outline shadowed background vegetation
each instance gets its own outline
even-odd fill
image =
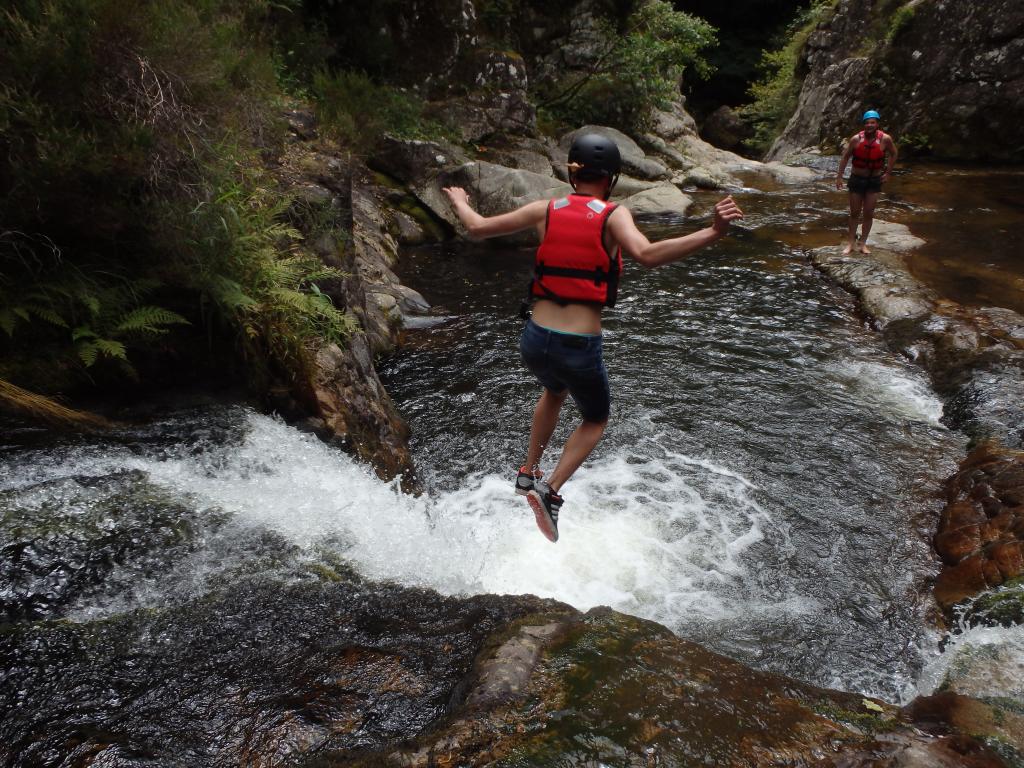
[[[367,153],[385,132],[413,138],[452,136],[452,129],[423,111],[452,83],[426,83],[424,55],[400,46],[410,26],[398,0],[159,0],[140,4],[101,0],[14,0],[0,16],[0,379],[43,393],[136,389],[138,383],[187,381],[217,375],[261,389],[308,364],[308,350],[325,339],[343,341],[352,321],[319,290],[319,282],[339,277],[302,247],[301,221],[269,170],[287,138],[282,114],[297,103],[313,103],[321,128],[344,152]],[[641,128],[650,106],[663,106],[678,92],[680,77],[695,81],[713,71],[715,28],[695,14],[714,14],[709,4],[652,2],[596,2],[608,43],[589,70],[563,80],[536,78],[530,94],[552,129],[592,122]],[[522,0],[484,0],[477,12],[494,45],[532,53],[528,27],[538,14],[568,20],[573,4],[562,1],[541,6]],[[451,33],[452,19],[442,16],[447,3],[438,0],[438,15],[416,18],[419,40]],[[759,4],[782,25],[794,2]],[[716,17],[728,41],[738,34]]]

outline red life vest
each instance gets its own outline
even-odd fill
[[[585,195],[571,194],[567,197],[553,200],[548,205],[545,236],[536,253],[531,296],[552,299],[563,305],[572,302],[594,303],[611,307],[615,304],[621,267],[620,249],[609,255],[604,246],[604,234],[606,223],[616,204]]]
[[[861,131],[858,135],[860,140],[853,152],[852,162],[853,168],[867,169],[871,171],[881,170],[885,163],[885,152],[882,142],[886,135],[880,130],[876,130],[874,138],[870,140],[866,138],[865,132]]]

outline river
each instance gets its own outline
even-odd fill
[[[5,420],[0,454],[0,598],[7,619],[1,635],[7,736],[22,745],[9,765],[63,764],[70,732],[113,733],[130,721],[156,745],[181,744],[180,764],[206,764],[198,709],[247,703],[245,679],[258,677],[269,698],[300,695],[283,671],[317,667],[306,644],[338,635],[329,610],[362,611],[363,622],[416,624],[416,587],[455,596],[531,593],[585,609],[599,604],[658,621],[680,635],[756,667],[817,684],[900,701],[914,694],[941,647],[928,585],[938,568],[929,543],[941,505],[940,486],[964,454],[966,441],[941,423],[942,407],[920,369],[894,355],[858,313],[855,301],[812,269],[804,249],[839,240],[846,197],[821,183],[788,188],[753,179],[738,196],[748,215],[732,236],[682,263],[651,272],[628,264],[619,306],[607,313],[605,350],[613,389],[613,416],[605,440],[566,488],[558,544],[546,542],[510,485],[523,456],[536,387],[517,361],[518,307],[530,266],[529,249],[453,243],[408,250],[399,266],[404,282],[427,296],[435,311],[411,325],[405,349],[381,368],[386,385],[409,424],[423,495],[407,496],[343,454],[275,419],[239,405],[213,403],[179,408],[102,439],[60,438]],[[899,197],[881,207],[936,230],[934,186],[898,177]],[[403,716],[405,731],[378,722],[373,739],[411,733],[445,709],[436,703]],[[327,588],[332,580],[360,584],[362,602],[339,609]],[[643,222],[654,235],[689,230],[699,223],[669,219]],[[215,669],[227,657],[237,674],[229,691]],[[715,196],[695,192],[694,217],[705,215]],[[158,724],[164,706],[178,713],[178,724]],[[987,227],[983,211],[957,225]],[[567,418],[554,439],[560,444],[572,424]]]

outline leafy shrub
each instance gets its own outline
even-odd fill
[[[349,71],[331,72],[320,70],[314,75],[312,89],[318,120],[322,126],[349,146],[360,152],[369,150],[385,133],[408,139],[428,139],[446,135],[446,129],[436,121],[425,118],[423,101],[409,91],[375,82],[368,76],[360,72]]]
[[[754,128],[754,138],[751,143],[759,150],[766,151],[774,139],[781,131],[796,107],[801,85],[796,73],[799,58],[807,39],[820,22],[832,14],[836,5],[835,0],[816,0],[805,10],[800,12],[788,28],[783,37],[785,42],[777,49],[764,51],[760,66],[761,78],[750,87],[752,102],[739,110],[741,117]]]
[[[618,32],[607,19],[600,24],[608,46],[588,71],[564,84],[556,94],[542,95],[538,105],[556,119],[574,125],[587,122],[613,125],[627,129],[646,128],[652,107],[665,108],[678,94],[683,71],[692,71],[699,76],[707,76],[711,68],[698,52],[716,42],[716,30],[705,21],[675,9],[665,0],[653,0],[641,5],[629,16],[625,33]]]
[[[894,40],[901,30],[909,24],[915,15],[916,5],[912,3],[900,7],[895,11],[890,19],[889,26],[885,38],[886,42],[890,43]]]

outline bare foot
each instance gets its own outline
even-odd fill
[[[853,247],[853,243],[852,242],[848,242],[844,248],[842,252],[843,255],[847,255],[851,253]]]
[[[863,254],[870,254],[871,252],[867,246],[866,243],[862,243],[860,247],[860,252]]]

